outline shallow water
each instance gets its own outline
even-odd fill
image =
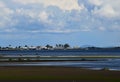
[[[0,66],[57,66],[72,67],[79,67],[92,69],[97,70],[105,68],[108,68],[110,70],[116,70],[120,71],[120,59],[108,59],[110,60],[100,61],[69,61],[55,62],[8,62],[0,63]]]
[[[120,72],[120,60],[119,58],[117,59],[97,59],[98,61],[70,61],[54,62],[10,62],[12,63],[8,62],[10,63],[5,62],[7,63],[3,62],[5,63],[1,62],[0,65],[1,66],[57,66],[72,67],[80,67],[92,69],[96,70],[105,68],[109,68],[111,70],[119,70]],[[104,50],[103,51],[99,50],[81,51],[83,50],[25,50],[19,51],[21,50],[16,50],[14,51],[0,51],[0,55],[4,57],[7,56],[11,57],[20,56],[29,56],[27,57],[32,56],[95,56],[93,55],[98,56],[120,56],[120,50],[112,50],[108,51]],[[50,58],[52,59],[48,58],[41,58],[41,60],[67,60],[67,59],[69,60],[70,58],[60,58],[56,59]],[[72,58],[70,59],[73,60],[80,60],[80,58]]]

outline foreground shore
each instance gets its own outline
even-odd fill
[[[11,66],[7,66],[5,67],[0,67],[0,82],[2,81],[7,82],[34,82],[38,81],[36,82],[50,82],[48,81],[53,82],[120,82],[120,72],[118,71],[113,71],[101,70],[97,71],[99,70],[91,70],[80,68],[61,67],[29,67],[23,66],[21,67],[17,66],[9,67]]]

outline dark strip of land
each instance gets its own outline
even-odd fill
[[[110,55],[106,56],[101,56],[103,55],[99,56],[101,55],[95,56],[91,56],[93,55],[89,56],[39,56],[29,57],[21,56],[17,56],[13,57],[15,56],[7,57],[0,57],[0,62],[34,62],[49,61],[96,61],[100,60],[115,59],[119,59],[120,57],[120,56],[108,56]]]
[[[61,67],[26,67],[28,66],[20,67],[15,66],[11,67],[10,66],[6,67],[0,67],[0,82],[12,82],[10,81],[15,82],[120,82],[120,71],[114,71],[102,70],[96,71],[98,70],[91,70],[80,68]]]

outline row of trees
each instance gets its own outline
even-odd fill
[[[29,50],[33,49],[31,50],[35,49],[34,50],[46,49],[75,49],[88,50],[93,50],[100,49],[105,50],[103,49],[107,50],[105,49],[110,50],[116,49],[114,50],[120,50],[120,47],[109,47],[103,48],[105,47],[101,48],[103,47],[92,47],[94,46],[88,47],[75,47],[71,48],[71,46],[70,45],[66,43],[67,44],[57,44],[54,46],[52,46],[48,44],[45,46],[29,46],[27,45],[23,46],[19,46],[13,47],[10,45],[6,47],[1,47],[0,45],[0,50],[27,50],[25,49]]]
[[[58,48],[65,48],[65,49],[70,47],[70,45],[68,44],[56,44],[56,46],[54,47]],[[48,48],[53,48],[53,46],[52,46],[48,44],[45,46]]]
[[[49,49],[53,48],[51,49],[56,48],[64,48],[65,49],[70,47],[70,45],[66,43],[67,44],[56,44],[55,47],[48,44],[45,46],[38,46],[34,47],[34,48],[38,49],[41,48],[45,48]],[[19,46],[13,47],[10,45],[6,47],[1,47],[0,45],[0,50],[6,50],[4,49],[10,50],[12,50],[17,49],[15,50],[19,49],[17,50],[22,49],[28,48],[27,49],[33,48],[33,47],[34,46],[29,46],[27,45],[23,46]]]

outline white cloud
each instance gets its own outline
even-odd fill
[[[98,30],[103,31],[107,30],[106,29],[105,27],[99,27]]]
[[[89,2],[97,6],[103,5],[101,4],[103,3],[102,0],[89,0]]]
[[[42,12],[38,15],[39,19],[39,21],[41,21],[49,24],[50,23],[52,22],[49,20],[49,15],[44,11]]]
[[[10,26],[11,18],[11,14],[15,13],[14,12],[14,11],[7,7],[6,4],[1,1],[0,2],[0,20],[1,18],[0,23],[0,28],[2,28],[9,24]]]
[[[6,6],[3,2],[0,2],[0,8],[1,12],[0,10],[0,15],[6,15],[13,14],[13,10],[12,10]]]
[[[120,17],[120,0],[114,0],[116,1],[112,0],[89,0],[90,3],[96,6],[94,10],[93,11],[94,14],[102,16],[109,18],[115,18]]]
[[[5,3],[5,1],[3,0],[4,1],[1,0],[0,3],[0,30],[6,32],[13,32],[17,31],[20,32],[27,31],[25,32],[30,31],[34,33],[42,32],[57,33],[68,33],[73,32],[88,31],[92,31],[96,30],[103,31],[114,30],[114,31],[118,30],[120,25],[119,21],[120,17],[120,8],[119,3],[120,5],[120,0],[115,0],[117,1],[111,0],[89,0],[85,1],[87,2],[86,6],[87,10],[81,10],[85,8],[83,4],[85,4],[85,2],[81,0],[81,2],[78,2],[78,0],[12,0],[12,3],[10,0],[10,3]],[[115,25],[112,23],[117,21],[118,23],[119,24]],[[13,4],[15,4],[14,6],[10,6]],[[91,13],[91,9],[92,11],[92,16]],[[110,18],[114,18],[114,20],[112,19]]]
[[[94,10],[94,14],[98,14],[102,16],[109,17],[107,18],[111,17],[110,18],[114,17],[119,16],[119,13],[113,9],[114,8],[110,5],[106,5],[100,9],[96,9]]]
[[[51,20],[49,20],[49,13],[47,13],[47,12],[43,10],[44,11],[37,11],[33,9],[27,9],[19,8],[21,9],[16,9],[16,13],[17,15],[22,17],[23,16],[27,18],[31,18],[28,20],[26,20],[30,22],[38,20],[37,21],[47,24],[45,23],[50,24],[51,22]],[[18,20],[20,21],[19,18]],[[36,11],[36,12],[35,13],[35,11]]]
[[[1,0],[0,3],[0,7],[5,7],[5,5]]]
[[[37,18],[38,14],[38,12],[35,12],[34,9],[29,9],[21,8],[17,8],[15,11],[16,14],[20,16],[24,16],[29,17],[33,19]]]
[[[47,29],[43,30],[35,30],[29,31],[27,32],[34,33],[68,33],[75,32],[79,32],[81,30],[75,29]]]
[[[15,2],[20,3],[24,5],[33,4],[43,4],[45,8],[46,7],[51,6],[55,6],[61,9],[61,10],[66,11],[67,10],[68,11],[75,10],[79,10],[79,11],[83,9],[84,7],[82,4],[81,7],[78,3],[78,0],[23,0],[25,1],[21,0],[12,0]]]

